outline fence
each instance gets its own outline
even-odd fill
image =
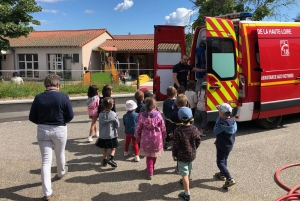
[[[43,81],[45,77],[48,73],[54,73],[60,76],[61,80],[67,82],[75,83],[80,82],[90,83],[94,81],[100,81],[104,83],[113,83],[120,84],[135,85],[139,90],[140,85],[153,79],[153,69],[145,68],[140,68],[140,65],[138,61],[135,63],[121,63],[117,62],[102,62],[101,66],[95,67],[96,69],[91,68],[86,71],[82,70],[77,70],[73,69],[69,70],[60,69],[48,70],[31,69],[5,70],[0,70],[0,80],[4,81],[9,82],[13,76],[13,72],[18,72],[25,82],[28,81]],[[24,75],[31,75],[25,77]],[[125,69],[124,66],[128,66]]]

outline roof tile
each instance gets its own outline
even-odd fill
[[[117,51],[153,51],[154,49],[154,39],[128,39],[124,40],[120,39],[121,40],[108,39],[108,40],[99,46],[99,48],[108,47],[115,47],[119,50]],[[94,49],[94,50],[98,50],[98,48]]]
[[[88,30],[68,30],[46,31],[37,31],[31,32],[27,37],[21,36],[23,37],[9,39],[11,48],[12,47],[81,47],[88,43],[89,42],[107,31],[106,29],[92,29]]]

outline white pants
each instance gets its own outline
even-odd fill
[[[41,153],[42,157],[42,165],[41,169],[42,187],[44,196],[49,196],[53,193],[51,185],[51,172],[52,158],[52,154],[53,146],[55,151],[57,167],[57,173],[58,177],[62,176],[66,173],[65,168],[65,149],[67,138],[67,126],[45,125],[39,123],[37,130],[37,138]]]

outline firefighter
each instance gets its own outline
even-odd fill
[[[187,78],[189,71],[198,72],[205,72],[205,69],[194,68],[188,64],[189,57],[185,54],[184,53],[181,57],[181,61],[177,64],[173,66],[173,74],[174,86],[176,89],[180,86],[184,86],[186,88],[187,86],[188,78]]]

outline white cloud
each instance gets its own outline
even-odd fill
[[[86,13],[91,14],[95,12],[94,10],[85,10],[84,13]]]
[[[126,10],[133,6],[134,3],[133,0],[124,0],[124,1],[123,3],[119,3],[114,9],[116,11],[121,11]]]
[[[38,20],[41,24],[42,25],[37,25],[30,23],[29,22],[29,26],[36,27],[48,24],[52,23],[50,22],[52,21],[44,20]]]
[[[36,0],[36,2],[40,2],[53,3],[61,1],[64,1],[62,0]]]
[[[193,22],[190,22],[191,16],[197,13],[197,11],[190,10],[185,8],[177,8],[175,12],[173,12],[167,16],[165,18],[165,24],[169,25],[173,25],[184,26],[191,24]]]
[[[55,14],[59,12],[58,10],[53,10],[43,9],[42,12],[47,12],[54,13]]]

